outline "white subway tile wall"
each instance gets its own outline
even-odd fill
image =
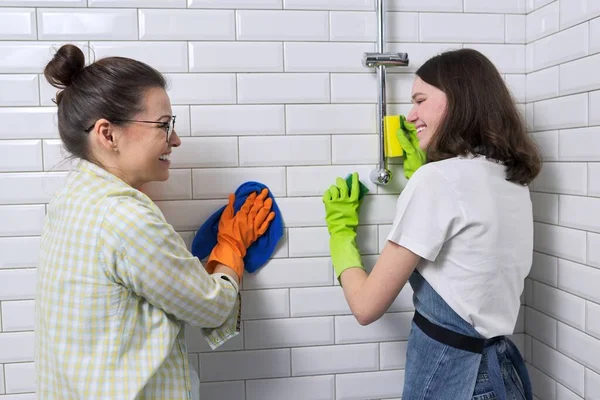
[[[600,387],[598,378],[600,354],[600,299],[597,288],[600,281],[600,209],[600,170],[599,166],[600,94],[599,68],[600,3],[581,0],[531,0],[527,6],[527,70],[526,99],[532,111],[532,135],[543,151],[545,162],[541,173],[532,186],[532,197],[535,223],[534,259],[528,287],[525,326],[526,335],[531,337],[526,354],[533,382],[534,395],[539,399],[572,400],[600,398]]]
[[[557,32],[559,29],[558,24],[559,20],[558,9],[559,5],[557,1],[555,1],[546,6],[538,9],[526,15],[526,38],[528,43],[541,38]]]
[[[56,124],[55,89],[46,82],[42,70],[57,48],[66,42],[80,46],[89,62],[108,56],[129,56],[148,63],[166,75],[182,146],[174,151],[170,181],[144,187],[189,246],[197,227],[243,182],[256,179],[270,186],[283,214],[287,231],[272,260],[257,273],[245,276],[242,293],[244,301],[242,334],[217,351],[210,351],[197,328],[186,327],[191,364],[199,365],[202,398],[235,400],[306,399],[400,399],[404,377],[406,345],[412,314],[411,289],[406,287],[381,320],[364,328],[353,318],[331,269],[321,193],[336,178],[357,170],[371,191],[363,206],[358,242],[369,270],[383,246],[394,215],[397,196],[406,183],[399,166],[394,166],[395,183],[385,188],[373,186],[367,176],[377,162],[376,109],[377,85],[375,74],[361,64],[362,54],[376,49],[375,0],[13,0],[2,0],[0,7],[0,133],[0,337],[0,400],[27,400],[35,397],[35,370],[33,362],[35,273],[45,206],[73,164],[62,147]],[[538,400],[600,398],[600,299],[595,289],[600,281],[600,182],[600,81],[597,75],[600,46],[600,10],[595,3],[582,0],[387,0],[387,51],[408,52],[411,65],[388,75],[389,112],[408,112],[413,72],[430,57],[445,50],[467,47],[482,51],[496,64],[528,120],[546,162],[542,173],[532,186],[536,251],[515,338],[526,355]]]
[[[508,43],[522,44],[526,43],[526,15],[521,15],[513,14],[511,15],[506,15],[505,38],[505,42]]]

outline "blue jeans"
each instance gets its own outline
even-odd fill
[[[504,385],[506,392],[507,400],[526,400],[523,386],[513,365],[507,355],[507,347],[505,343],[499,343],[497,352]],[[487,360],[487,355],[484,354],[478,371],[477,378],[473,395],[472,400],[494,400],[498,398],[494,390],[489,378]]]
[[[507,338],[502,338],[487,345],[482,354],[452,347],[431,338],[413,322],[408,341],[404,388],[402,400],[486,400],[501,399],[505,393],[507,400],[530,400],[531,386],[523,361],[513,343]],[[463,335],[480,338],[475,329],[455,313],[419,274],[416,270],[409,280],[415,294],[413,299],[416,309],[428,320],[436,325]],[[505,389],[499,394],[497,389],[503,385]]]

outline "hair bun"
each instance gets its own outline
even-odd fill
[[[49,83],[56,88],[63,89],[70,85],[77,74],[85,68],[85,56],[79,47],[71,44],[67,44],[62,46],[61,46],[52,59],[46,66],[44,70],[44,74]]]

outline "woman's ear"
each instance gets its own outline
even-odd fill
[[[108,151],[118,151],[117,142],[116,143],[117,136],[114,125],[109,121],[105,119],[100,119],[95,123],[94,127],[90,133],[98,144],[100,145],[100,147]]]

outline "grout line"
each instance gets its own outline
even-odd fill
[[[242,347],[242,351],[246,351],[249,349],[246,349],[246,338],[247,330],[245,326],[245,325],[247,321],[246,320],[242,320],[240,321],[241,325],[241,330],[240,334],[241,334]]]
[[[288,294],[288,318],[292,318],[291,305],[291,288],[287,288]],[[286,237],[287,235],[287,227],[286,229]],[[288,251],[289,253],[289,250]]]
[[[534,282],[556,290],[569,294],[578,298],[586,301],[594,305],[600,305],[600,303],[594,301],[590,299],[585,298],[578,294],[570,292],[569,291],[559,287],[555,287],[544,282],[536,280],[530,277],[529,278]],[[594,337],[584,330],[577,328],[579,327],[574,326],[558,317],[553,316],[537,308],[532,305],[531,306],[527,306],[541,314],[560,322],[576,330],[589,336]],[[595,267],[587,266],[590,268],[594,268]],[[534,287],[532,284],[532,292]]]
[[[36,74],[37,78],[38,99],[38,105],[35,107],[41,107],[42,105],[42,80],[44,76],[43,74],[38,74],[40,73]]]
[[[334,165],[333,159],[333,135],[329,135],[329,139],[330,153],[330,161],[329,165]]]
[[[333,73],[329,72],[328,74],[327,72],[328,84],[328,90],[329,88],[328,99],[330,104],[334,104],[333,101],[333,95],[332,97],[333,89],[332,91],[333,87],[332,77]]]
[[[282,50],[282,56],[283,60],[282,61],[282,68],[283,66],[282,73],[288,72],[287,71],[286,64],[286,50],[285,41],[280,41]]]
[[[2,377],[4,393],[6,393],[6,386],[7,388],[6,381],[6,369],[5,364],[2,364],[3,368],[2,369]]]
[[[191,65],[191,58],[192,48],[192,44],[190,41],[186,41],[187,47],[186,45],[187,65],[187,73],[190,73]],[[237,90],[236,92],[236,97],[237,95]]]
[[[557,390],[559,385],[566,390],[572,395],[570,396],[576,396],[574,397],[580,399],[582,398],[569,387],[564,384],[561,383],[557,381],[556,380]],[[585,367],[584,370],[588,370],[593,371],[589,368]],[[584,392],[586,392],[586,389],[584,389]],[[554,380],[553,377],[552,379]]]
[[[527,311],[526,311],[528,306],[525,304],[521,304],[519,308],[519,312],[520,312],[522,308],[523,312],[523,332],[519,332],[522,334],[527,335],[526,329],[527,325]],[[527,296],[525,292],[526,291],[526,287],[524,287],[525,303],[526,303],[526,300]]]
[[[333,11],[329,10],[327,12],[327,19],[328,37],[328,41],[330,42],[332,41],[331,36],[332,38],[332,23],[331,25],[332,12]]]
[[[288,166],[284,166],[284,183],[285,193],[285,197],[290,197],[289,194],[288,182],[289,178],[289,173]],[[288,249],[288,257],[289,255],[289,247]],[[289,236],[288,239],[289,241]]]
[[[283,104],[283,126],[284,130],[283,131],[283,135],[288,135],[287,122],[287,116],[288,104]]]
[[[238,9],[234,9],[236,10],[233,10],[233,18],[234,36],[234,41],[239,41],[238,28],[238,15],[239,17],[238,11],[239,13]]]
[[[42,171],[46,172],[46,169],[44,157],[44,145],[45,141],[44,139],[40,139],[41,145],[41,155]]]
[[[421,43],[422,41],[422,34],[421,30],[422,24],[421,15],[423,15],[419,12],[418,14],[417,12],[417,37],[418,43]]]
[[[584,256],[585,261],[585,265],[588,266],[592,268],[598,268],[589,264],[588,260],[589,260],[588,248],[589,244],[589,237],[592,232],[588,231],[586,231],[585,237],[584,242],[585,240],[585,258]],[[592,196],[587,196],[590,197]]]
[[[337,383],[336,385],[337,378],[337,374],[334,373],[333,376],[333,399],[337,399]]]
[[[543,36],[529,42],[524,43],[526,44],[531,44],[539,41],[543,39],[548,38],[552,36],[557,35],[561,33],[576,27],[580,25],[587,24],[591,21],[591,19],[589,20],[583,21],[562,29],[560,27],[560,22],[559,25],[559,30],[551,33],[546,34]],[[588,53],[589,51],[589,41],[588,43]],[[588,36],[588,41],[589,39],[589,34]]]
[[[586,299],[584,303],[584,322],[583,327],[584,325],[584,332],[588,332],[588,325],[587,320],[588,310],[588,306],[590,302],[590,301]]]
[[[190,168],[190,174],[191,192],[191,200],[194,200],[194,189],[193,168]]]
[[[508,28],[507,23],[508,23],[507,19],[507,15],[505,13],[504,15],[504,25],[503,23],[504,31],[504,44],[507,44]]]
[[[88,3],[88,7],[92,10],[110,10],[153,9],[167,11],[173,10],[208,11],[234,11],[238,10],[245,11],[261,11],[265,12],[272,11],[285,11],[290,13],[311,11],[323,13],[330,12],[359,13],[376,13],[375,8],[365,9],[334,9],[312,8],[252,8],[248,7],[224,8],[211,8],[191,7],[187,4],[182,7],[163,7],[149,6],[137,7],[133,6],[123,7],[115,7],[99,6],[91,7]],[[427,14],[457,14],[494,15],[527,15],[522,12],[499,12],[469,11],[465,12],[460,10],[441,10],[403,9],[387,9],[386,12],[393,13],[414,13],[419,12]],[[71,7],[63,6],[44,6],[44,8],[63,9],[68,9],[73,8],[85,11],[86,7],[76,6]],[[21,9],[28,6],[2,6],[3,9]],[[536,11],[542,8],[540,6]]]
[[[36,6],[34,9],[33,7],[35,22],[36,36],[36,40],[39,40],[39,22],[38,13],[38,9]]]
[[[140,15],[140,8],[134,8],[135,12],[136,20],[136,37],[135,41],[139,41],[138,42],[143,38],[141,38]]]
[[[292,348],[290,347],[288,348],[289,352],[289,377],[291,378],[293,377],[292,372]]]
[[[529,13],[527,13],[527,4],[524,16],[525,20],[525,25],[524,29],[525,29],[524,34],[525,42],[523,43],[525,50],[526,48],[526,47],[529,43],[527,35],[528,29],[527,30],[528,24],[528,17],[527,17]]]
[[[552,380],[552,383],[554,383],[555,387],[558,382],[557,380],[547,373],[541,370],[540,368],[533,364],[532,360],[526,361],[527,362],[525,363],[534,368],[546,377],[551,380]],[[529,336],[533,339],[534,339],[530,334]]]
[[[242,382],[243,380],[244,394],[244,399],[247,399],[248,394],[248,390],[247,383],[248,379],[243,379]]]
[[[236,101],[234,105],[238,105],[240,104],[239,93],[239,85],[240,73],[238,72],[232,74],[234,78],[235,99]]]

